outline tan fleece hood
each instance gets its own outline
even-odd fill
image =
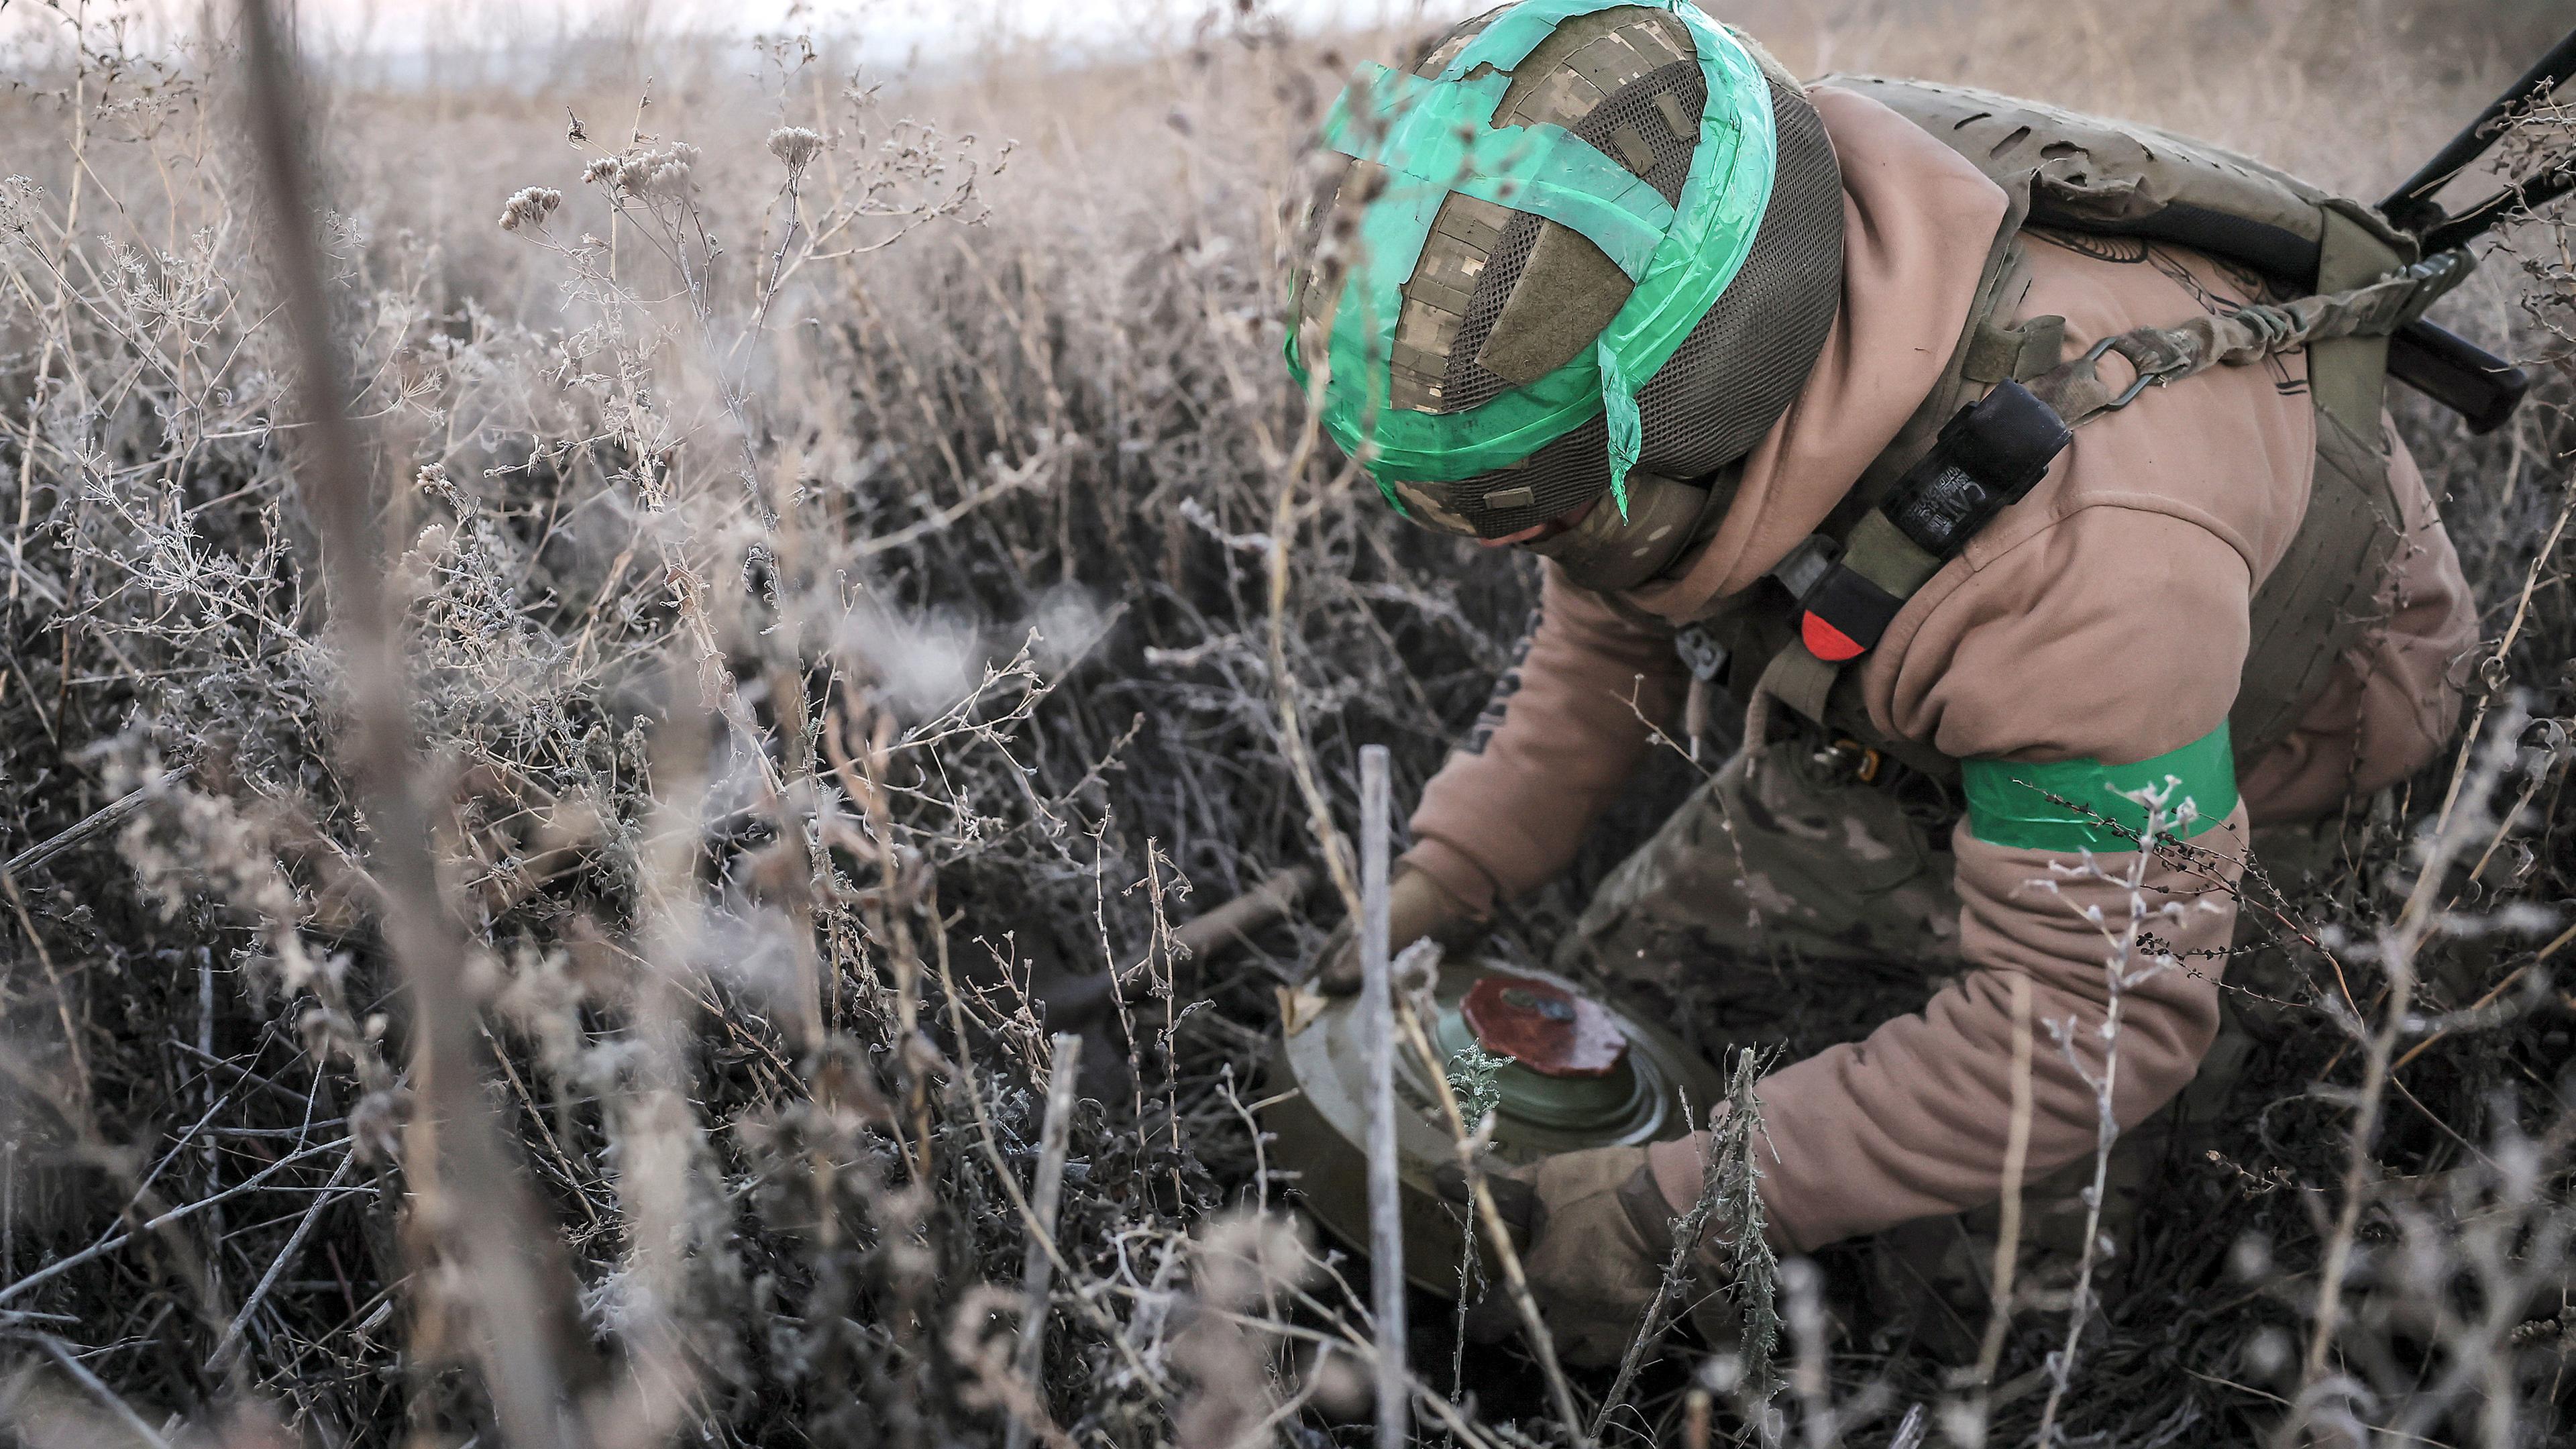
[[[1749,587],[1819,525],[1896,435],[1934,385],[1962,335],[1986,256],[2007,209],[2007,197],[1969,163],[1887,107],[1852,92],[1826,87],[1809,92],[1835,148],[1845,187],[1844,300],[1802,394],[1745,462],[1735,498],[1715,535],[1668,581],[1632,591],[1627,598],[1650,612],[1681,622],[1701,615],[1710,602]]]

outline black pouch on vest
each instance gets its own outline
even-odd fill
[[[2072,436],[2057,412],[2017,381],[2005,380],[1945,424],[1931,449],[1899,478],[1879,507],[1908,539],[1939,559],[1954,558],[1972,537],[2002,510],[2028,493]]]

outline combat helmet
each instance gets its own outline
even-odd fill
[[[1288,365],[1302,385],[1322,372],[1321,422],[1403,514],[1440,531],[1497,539],[1592,506],[1576,526],[1531,544],[1591,588],[1622,589],[1652,578],[1723,516],[1731,473],[1798,395],[1822,347],[1840,295],[1843,213],[1839,171],[1819,117],[1796,81],[1759,49],[1691,5],[1519,0],[1448,31],[1409,73],[1364,65],[1325,117],[1322,145],[1348,158],[1311,200],[1292,297]]]

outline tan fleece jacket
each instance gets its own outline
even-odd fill
[[[1874,723],[1955,757],[2147,759],[2204,736],[2226,718],[2247,647],[2250,597],[2294,535],[2310,487],[2314,425],[2301,355],[2253,367],[2214,369],[2088,424],[2042,482],[1910,600],[1861,667]],[[2100,1077],[2108,945],[2088,906],[2117,926],[2130,916],[2130,891],[2105,881],[2050,880],[2051,857],[1978,841],[1963,822],[1954,835],[1965,973],[1917,1014],[1778,1071],[1760,1088],[1776,1160],[1762,1189],[1780,1241],[1799,1250],[1998,1197],[2010,1097],[2010,977],[2029,979],[2036,1021],[2073,1019],[2090,1074]],[[2005,198],[1969,164],[1875,101],[1826,86],[1812,92],[1845,175],[1847,224],[1843,307],[1803,394],[1748,461],[1738,498],[1709,545],[1626,602],[1677,626],[1754,583],[1824,519],[1929,391],[1959,334]],[[1625,784],[1658,723],[1672,718],[1685,681],[1665,628],[1645,626],[1567,582],[1551,566],[1517,692],[1480,750],[1455,754],[1424,791],[1406,860],[1481,912],[1563,870],[1590,820]],[[2388,621],[2357,646],[2292,738],[2246,772],[2238,814],[2199,844],[2228,847],[2251,822],[2309,817],[2406,774],[2429,757],[2457,716],[2445,669],[2474,643],[2474,613],[2457,562],[2412,462],[2399,447],[2395,467],[2409,544],[2392,573]],[[2200,257],[2095,238],[2058,244],[2034,235],[1999,316],[2064,315],[2068,347],[2248,299],[2247,283]],[[2187,1083],[2217,1028],[2217,982],[2195,964],[2126,987],[2113,1109],[2124,1127],[2144,1117]],[[2095,1093],[2040,1029],[2030,1177],[2092,1151]],[[2153,930],[2182,951],[2227,944],[2235,908],[2222,891],[2151,862],[2143,883],[2148,909],[2182,908]],[[1695,1150],[1679,1143],[1656,1154],[1668,1195],[1688,1202],[1700,1182]],[[2133,856],[2099,862],[2122,875]]]

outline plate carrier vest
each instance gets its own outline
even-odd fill
[[[1904,602],[1990,518],[2028,491],[2073,427],[2214,364],[2242,365],[2304,345],[2317,426],[2313,493],[2289,549],[2252,597],[2250,646],[2229,724],[2240,772],[2285,737],[2367,625],[2400,534],[2380,424],[2390,335],[2466,275],[2471,261],[2458,251],[2419,262],[2416,242],[2370,209],[2238,154],[2142,125],[2097,118],[1985,91],[1912,80],[1836,75],[1823,80],[1886,104],[1970,162],[2005,191],[2009,203],[1952,355],[1923,403],[1824,524],[1772,574],[1798,603],[1784,612],[1773,590],[1749,589],[1682,633],[1676,645],[1702,687],[1723,676],[1738,700],[1775,699],[1835,734],[1941,780],[1956,781],[1959,762],[1874,728],[1847,662],[1870,647]],[[2063,359],[2063,317],[2041,316],[2008,326],[1994,320],[2024,269],[2026,227],[2165,242],[2253,269],[2294,300],[2107,338],[2081,359]],[[2002,413],[2019,455],[1992,467],[1969,427],[1972,413]],[[2136,381],[2114,395],[2093,367],[2114,350],[2135,366]]]

